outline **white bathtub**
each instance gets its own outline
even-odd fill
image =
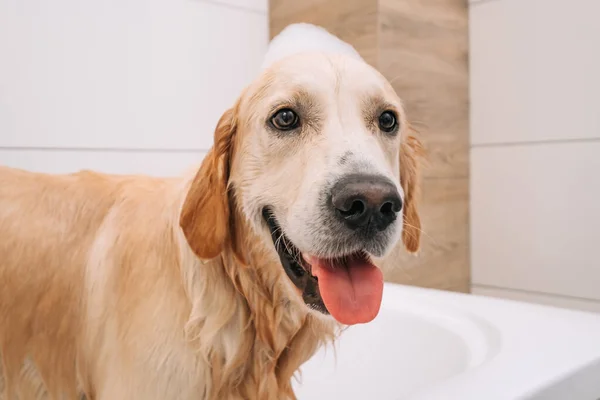
[[[400,399],[491,400],[497,399],[600,400],[600,315],[483,297],[386,284],[381,314],[372,323],[348,328],[335,346],[318,353],[302,367],[301,381],[294,385],[299,400],[396,400]]]

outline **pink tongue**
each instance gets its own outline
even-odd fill
[[[331,267],[324,259],[311,258],[312,272],[318,279],[321,296],[328,310],[337,321],[343,324],[350,325],[369,322],[377,316],[381,304],[383,289],[383,276],[381,270],[366,260],[360,259],[351,259],[346,266]]]

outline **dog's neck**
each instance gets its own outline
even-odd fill
[[[294,398],[291,385],[291,379],[302,363],[312,356],[318,347],[332,340],[335,334],[336,324],[311,313],[299,300],[289,298],[294,294],[279,262],[253,231],[239,211],[232,214],[231,232],[234,236],[218,258],[206,262],[198,261],[188,247],[185,257],[193,265],[191,269],[184,267],[182,273],[192,305],[191,315],[186,327],[187,336],[196,343],[206,362],[210,364],[205,377],[207,399],[275,399]]]

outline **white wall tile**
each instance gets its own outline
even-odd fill
[[[194,0],[197,1],[204,1],[217,3],[225,5],[258,12],[266,14],[268,11],[268,0]]]
[[[187,0],[129,0],[81,1],[75,0],[35,1],[3,0],[0,4],[0,147],[45,147],[189,149],[208,148],[212,142],[213,129],[222,112],[232,104],[244,86],[252,80],[260,65],[268,40],[267,15],[211,2]]]
[[[471,289],[471,293],[477,295],[485,296],[525,302],[541,304],[557,307],[593,312],[600,313],[600,301],[589,300],[541,293],[537,293],[518,290],[473,285]]]
[[[140,174],[158,176],[176,176],[187,172],[191,169],[198,168],[205,153],[199,152],[123,151],[81,151],[59,150],[12,150],[0,149],[0,165],[9,166],[38,172],[53,173],[67,173],[76,172],[83,169],[87,169],[105,173],[124,174]]]
[[[472,4],[470,8],[471,139],[473,144],[542,141],[583,138],[600,138],[600,25],[597,20],[600,13],[600,0],[494,0]]]
[[[471,154],[471,244],[472,280],[474,284],[480,284],[600,300],[600,141],[590,142],[475,148]]]

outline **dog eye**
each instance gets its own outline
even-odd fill
[[[378,123],[381,130],[388,133],[392,132],[396,129],[398,124],[396,116],[393,111],[384,111],[379,117]]]
[[[289,109],[281,109],[272,116],[270,120],[271,123],[276,129],[284,131],[295,129],[299,124],[299,119],[297,114],[293,110]]]

